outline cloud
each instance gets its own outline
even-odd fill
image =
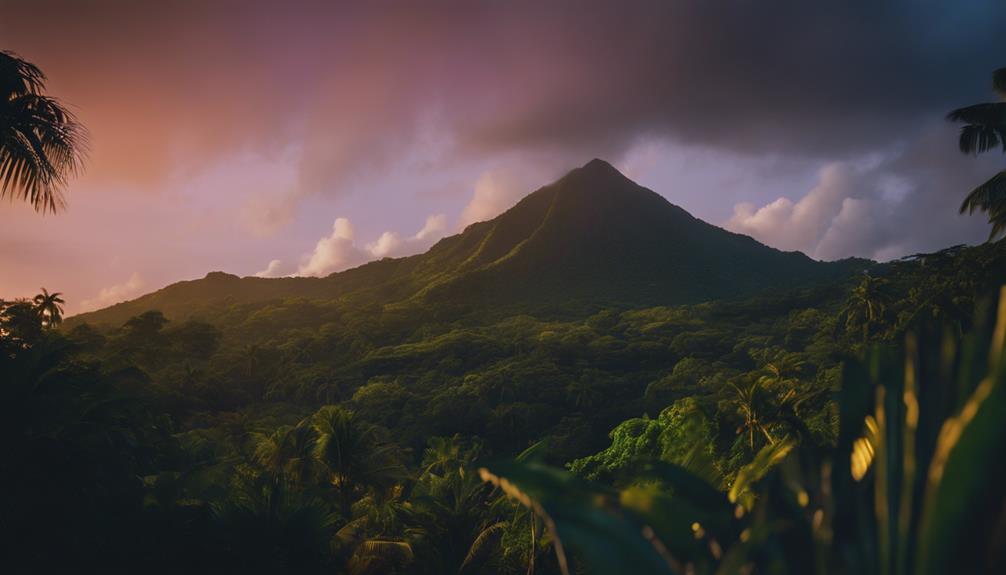
[[[270,237],[292,221],[295,212],[296,204],[296,198],[276,198],[252,197],[241,208],[240,218],[245,227],[255,235],[261,237]]]
[[[444,236],[447,228],[447,218],[445,214],[429,215],[422,229],[414,235],[404,239],[396,232],[387,231],[381,234],[376,242],[366,244],[363,250],[373,258],[378,259],[386,257],[398,257],[423,252]]]
[[[746,234],[777,248],[802,251],[815,258],[829,260],[852,256],[865,257],[882,261],[915,252],[933,251],[954,243],[978,243],[986,237],[988,226],[982,217],[955,216],[959,203],[966,193],[993,172],[994,164],[987,158],[977,160],[957,154],[952,126],[929,126],[918,140],[890,155],[869,157],[858,162],[832,162],[820,170],[817,184],[797,201],[782,197],[758,207],[747,202],[735,204],[733,216],[724,224],[727,229]]]
[[[346,218],[340,218],[335,219],[331,234],[319,240],[311,253],[302,258],[303,262],[298,269],[297,275],[321,277],[364,263],[366,258],[363,252],[355,246],[354,239],[355,231],[350,221]]]
[[[443,237],[447,230],[447,217],[445,214],[429,215],[423,227],[413,238],[417,241],[430,241],[434,242]]]
[[[872,212],[851,202],[829,237],[828,230],[846,202],[829,203],[830,222],[804,226],[779,240],[824,254],[850,249],[884,254],[983,239],[982,217],[957,217],[955,203],[983,177],[954,156],[952,133],[929,151],[899,152],[923,136],[927,117],[940,121],[948,109],[990,99],[989,72],[999,66],[1006,4],[1000,0],[970,0],[965,3],[855,0],[822,7],[810,2],[643,0],[626,5],[598,0],[483,2],[431,0],[418,11],[412,3],[341,3],[306,0],[282,11],[263,0],[153,3],[122,1],[6,0],[0,25],[4,45],[40,66],[48,74],[50,92],[70,105],[92,132],[92,152],[85,175],[72,183],[69,212],[57,218],[5,217],[0,242],[1,290],[24,295],[44,284],[69,293],[91,294],[138,268],[151,288],[220,268],[252,272],[266,267],[261,254],[280,254],[290,274],[309,263],[295,257],[315,244],[336,213],[351,201],[360,236],[335,267],[408,251],[407,233],[380,236],[385,229],[402,230],[404,214],[448,213],[452,229],[460,208],[471,199],[461,224],[491,217],[536,186],[555,178],[527,174],[544,156],[556,172],[599,156],[619,165],[642,140],[697,151],[686,159],[687,180],[658,178],[643,183],[710,221],[727,221],[729,206],[748,200],[752,214],[782,195],[799,204],[819,167],[832,162],[856,168],[858,159],[877,151],[890,156],[883,171],[907,176],[911,202],[859,191],[846,197],[896,207],[888,233],[875,223],[874,246],[843,245],[836,236],[851,214]],[[499,171],[500,161],[525,183],[486,183],[487,191],[469,187],[482,173]],[[772,156],[792,162],[790,174],[770,166],[760,175],[746,169]],[[419,196],[424,189],[444,190],[443,196]],[[387,217],[392,223],[365,228]]]
[[[757,209],[753,204],[745,202],[735,205],[733,217],[725,225],[730,230],[747,234],[783,250],[798,250],[814,254],[822,236],[827,232],[832,222],[842,211],[844,201],[857,193],[858,186],[857,175],[852,167],[844,163],[831,163],[820,170],[818,184],[797,202],[781,197]]]
[[[852,256],[865,257],[877,260],[884,260],[903,253],[897,237],[891,234],[896,230],[891,224],[894,220],[894,215],[901,202],[888,202],[876,197],[868,198],[847,197],[842,199],[841,206],[837,214],[831,219],[826,230],[813,251],[813,256],[822,260],[834,260]]]
[[[512,206],[530,191],[530,187],[516,171],[496,169],[483,173],[475,184],[472,197],[461,213],[458,227],[462,229],[473,223],[492,219]]]
[[[997,65],[1006,5],[997,0],[975,0],[966,4],[927,2],[845,2],[825,10],[811,3],[694,2],[657,0],[635,2],[630,6],[600,1],[478,3],[444,0],[423,7],[307,2],[278,14],[268,2],[179,2],[153,7],[125,0],[78,5],[52,0],[16,0],[6,3],[0,37],[46,70],[58,95],[76,106],[96,137],[90,178],[148,183],[178,170],[197,170],[240,148],[274,156],[292,143],[303,143],[297,165],[299,193],[346,194],[354,178],[394,164],[426,143],[430,128],[443,133],[444,158],[486,157],[515,150],[567,150],[581,158],[599,156],[616,159],[643,135],[754,153],[781,152],[822,157],[855,155],[866,148],[887,146],[914,132],[919,120],[988,96],[988,75]]]
[[[366,246],[366,251],[377,258],[389,257],[401,249],[403,242],[398,233],[386,231],[379,237],[377,241]]]
[[[141,295],[145,283],[138,272],[134,272],[127,281],[107,287],[101,289],[96,297],[82,301],[80,305],[81,311],[88,311],[105,308],[109,306],[135,297]]]
[[[397,232],[385,231],[376,241],[360,245],[356,243],[355,230],[349,219],[341,217],[335,220],[331,234],[319,240],[311,253],[304,255],[296,275],[320,277],[357,266],[372,260],[388,257],[400,257],[425,251],[444,235],[447,227],[447,219],[445,214],[429,215],[422,228],[414,235],[403,239]],[[274,259],[263,273],[280,266],[279,261]]]
[[[268,264],[265,269],[259,271],[254,274],[255,277],[264,278],[270,278],[279,277],[283,275],[281,272],[282,265],[282,261],[278,259],[273,259]]]

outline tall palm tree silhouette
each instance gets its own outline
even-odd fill
[[[1006,152],[1006,68],[1000,68],[993,73],[993,88],[1002,101],[978,104],[951,111],[946,118],[950,121],[966,123],[961,129],[959,147],[962,153],[975,155],[1000,147]],[[989,239],[994,239],[1006,233],[1006,170],[1002,170],[973,190],[965,199],[960,208],[960,212],[974,213],[977,209],[987,213],[992,227]]]
[[[57,99],[44,95],[46,77],[39,68],[9,52],[0,51],[0,198],[15,198],[28,202],[38,212],[56,211],[64,206],[63,190],[69,177],[80,172],[87,145],[87,131]]]
[[[39,316],[44,327],[53,328],[57,326],[61,323],[64,310],[62,306],[66,303],[61,297],[62,293],[58,292],[49,293],[45,288],[40,288],[41,292],[33,298],[34,307]]]
[[[886,289],[888,283],[886,279],[873,277],[869,274],[864,274],[860,283],[852,289],[839,316],[840,323],[844,321],[844,325],[849,332],[861,329],[864,342],[868,339],[872,330],[880,325],[887,311],[887,304],[888,296]]]

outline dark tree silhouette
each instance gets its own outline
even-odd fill
[[[975,155],[1000,147],[1006,152],[1006,68],[1000,68],[993,73],[993,89],[1003,101],[978,104],[953,110],[946,116],[949,121],[965,123],[960,132],[959,146],[962,153]],[[992,240],[1006,233],[1006,170],[1002,170],[973,190],[965,199],[960,208],[960,212],[972,213],[979,210],[987,213],[992,227],[989,239]]]
[[[28,202],[38,212],[56,211],[64,207],[63,191],[70,176],[76,174],[81,170],[87,146],[87,131],[60,101],[44,94],[46,77],[39,68],[9,52],[0,51],[0,197],[16,198]]]
[[[45,288],[40,288],[41,292],[32,299],[36,310],[44,327],[51,328],[57,327],[62,321],[64,311],[62,306],[65,302],[61,297],[62,293],[58,292],[49,293]]]

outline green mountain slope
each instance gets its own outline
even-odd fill
[[[404,258],[381,260],[323,278],[240,278],[215,271],[202,279],[177,283],[132,301],[72,318],[70,325],[86,321],[97,325],[117,325],[145,310],[158,309],[174,320],[203,316],[220,307],[292,298],[302,298],[355,305],[379,305],[394,309],[428,309],[431,305],[452,313],[493,310],[499,314],[528,312],[569,316],[606,307],[637,307],[680,304],[748,296],[770,288],[799,286],[836,279],[868,263],[864,261],[818,262],[798,252],[782,252],[699,220],[652,191],[635,184],[605,161],[595,159],[553,183],[532,193],[495,219],[471,225],[460,234],[443,239],[426,253]]]

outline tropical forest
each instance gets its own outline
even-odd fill
[[[991,1],[835,5],[659,2],[189,2],[151,3],[0,0],[0,487],[0,573],[574,575],[928,575],[1006,572],[1006,84],[1001,42],[1006,7]]]

